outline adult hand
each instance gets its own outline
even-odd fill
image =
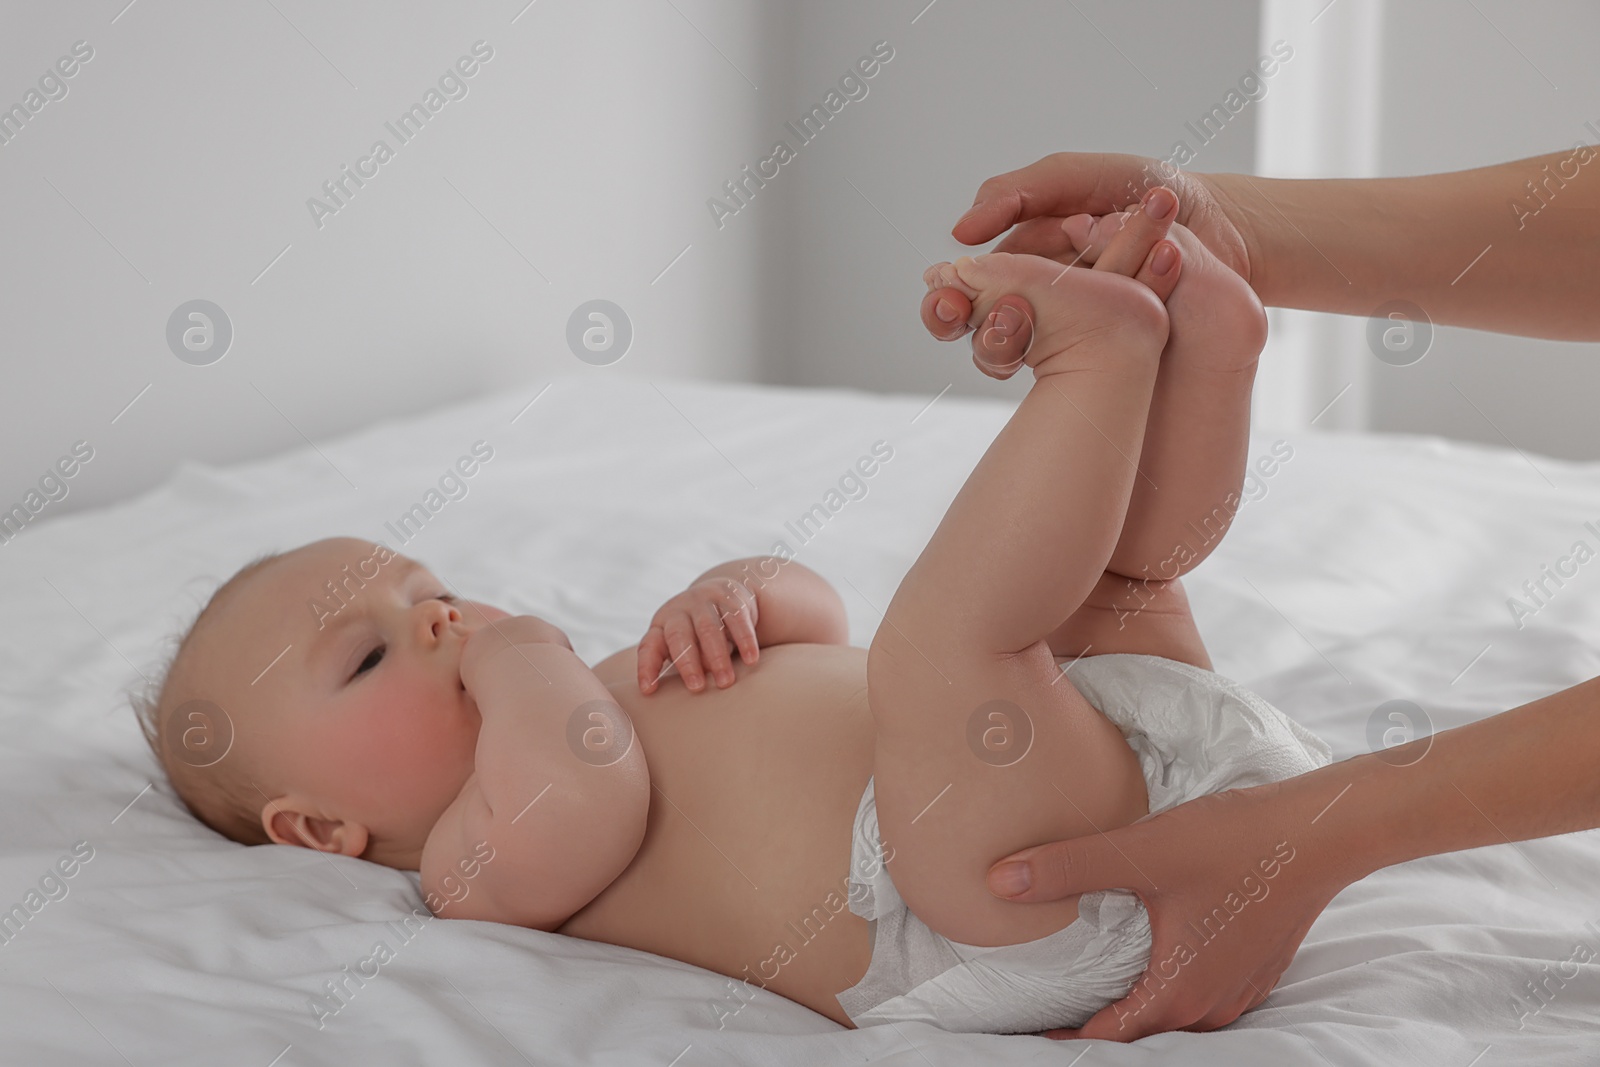
[[[1086,230],[1086,220],[1068,221],[1079,215],[1103,216],[1135,206],[1149,190],[1162,185],[1176,192],[1179,204],[1176,221],[1194,233],[1218,259],[1251,281],[1251,260],[1242,210],[1215,178],[1175,170],[1168,178],[1164,162],[1131,154],[1054,153],[1024,168],[990,178],[981,185],[972,208],[956,223],[951,235],[966,245],[980,244],[1010,230],[993,251],[1026,253],[1052,258],[1066,265],[1083,260],[1093,264],[1097,247],[1081,252],[1067,234],[1066,226]],[[966,333],[972,304],[957,289],[940,288],[925,295],[920,313],[927,330],[941,340],[952,340]],[[986,337],[999,345],[1006,339],[981,328],[973,336],[974,363],[990,377],[1007,377],[991,368],[1015,362],[989,353]],[[1025,323],[1033,321],[1033,309],[1023,297],[1007,296],[1000,303],[1018,308]],[[1017,345],[1014,337],[1007,351]]]
[[[1126,997],[1095,1014],[1081,1028],[1047,1031],[1046,1037],[1128,1041],[1170,1030],[1208,1031],[1229,1023],[1267,998],[1317,916],[1335,895],[1358,877],[1309,821],[1313,798],[1290,781],[1202,796],[1146,820],[1100,834],[1035,846],[998,861],[988,874],[988,886],[998,897],[1021,902],[1045,901],[1114,887],[1136,891],[1149,914],[1153,943],[1149,966]],[[1004,892],[1013,861],[1021,860],[1032,884],[1021,893]]]

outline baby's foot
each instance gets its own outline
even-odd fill
[[[1116,227],[1097,230],[1090,254],[1073,249],[1064,233],[1056,238],[1062,244],[1053,258],[1028,254],[992,253],[977,260],[988,260],[1006,256],[1031,263],[1029,269],[1050,275],[1050,291],[1059,290],[1067,277],[1086,274],[1093,276],[1123,275],[1137,282],[1159,300],[1166,301],[1178,284],[1183,256],[1176,245],[1164,239],[1176,215],[1176,198],[1165,189],[1145,200],[1150,210],[1123,214]],[[987,375],[1006,379],[1026,363],[1036,365],[1045,355],[1034,356],[1036,306],[1026,291],[1005,289],[1002,281],[999,300],[990,292],[992,306],[974,307],[965,327],[978,329],[971,342],[975,361]],[[972,286],[964,285],[948,263],[930,267],[923,277],[930,291],[942,290],[951,302],[972,298]],[[977,261],[965,256],[956,265]],[[1084,285],[1100,284],[1086,279]]]
[[[1237,272],[1223,264],[1193,233],[1181,225],[1171,224],[1168,239],[1182,251],[1183,271],[1165,301],[1170,321],[1170,336],[1163,356],[1164,366],[1179,363],[1225,373],[1253,373],[1266,338],[1267,324],[1264,309],[1252,288]],[[1130,228],[1137,232],[1148,229],[1148,211],[1116,213],[1104,216],[1075,215],[1060,222],[1061,228],[1083,263],[1125,274],[1134,271],[1124,245]]]
[[[1063,265],[1038,255],[997,252],[934,265],[924,275],[930,289],[950,287],[965,295],[973,308],[967,324],[981,332],[985,349],[1002,373],[1010,373],[1026,365],[1034,368],[1036,377],[1071,369],[1077,364],[1071,355],[1083,341],[1123,337],[1132,352],[1161,348],[1167,339],[1168,321],[1160,296],[1148,282],[1158,280],[1147,262],[1134,278]],[[1007,296],[1021,299],[1001,302]]]

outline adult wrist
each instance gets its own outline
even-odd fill
[[[1307,848],[1315,852],[1329,879],[1337,882],[1340,889],[1383,868],[1416,857],[1415,842],[1427,829],[1415,823],[1422,813],[1409,811],[1397,790],[1400,783],[1394,776],[1411,769],[1386,760],[1405,759],[1400,748],[1352,757],[1279,784],[1289,796],[1285,803],[1303,830]]]
[[[1245,265],[1242,275],[1264,305],[1275,306],[1271,296],[1271,280],[1279,264],[1274,262],[1282,253],[1266,240],[1277,231],[1274,223],[1282,220],[1262,218],[1270,211],[1256,183],[1265,179],[1252,179],[1246,175],[1222,173],[1218,174],[1191,174],[1207,192],[1212,205],[1238,233],[1243,246]]]

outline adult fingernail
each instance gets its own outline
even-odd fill
[[[989,876],[988,884],[992,891],[1002,896],[1014,896],[1026,892],[1031,886],[1031,871],[1027,864],[1020,862],[1009,862],[996,867]]]
[[[963,222],[970,218],[977,213],[982,206],[982,201],[973,204],[968,210],[958,221],[956,225],[958,226]]]
[[[954,305],[942,298],[937,301],[935,310],[936,316],[941,322],[948,323],[953,323],[957,318],[957,310]]]
[[[1151,266],[1152,272],[1159,276],[1165,276],[1175,267],[1178,259],[1177,251],[1171,244],[1163,243],[1156,250],[1152,259]]]
[[[1175,212],[1177,204],[1176,197],[1171,191],[1159,186],[1150,192],[1147,197],[1145,208],[1150,218],[1154,221],[1164,221]]]

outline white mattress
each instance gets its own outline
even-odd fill
[[[143,745],[121,692],[220,580],[253,555],[337,533],[380,538],[436,568],[469,595],[557,619],[589,662],[637,639],[652,609],[705,566],[787,542],[843,592],[855,644],[869,642],[878,617],[858,593],[883,606],[1010,407],[1000,402],[853,393],[591,379],[560,380],[512,424],[535,391],[459,405],[248,465],[222,469],[187,463],[162,488],[120,506],[49,520],[0,548],[0,791],[6,815],[0,859],[0,910],[12,907],[80,840],[95,854],[0,952],[0,1060],[33,1064],[635,1063],[639,1064],[1070,1063],[1086,1048],[1025,1036],[953,1035],[920,1024],[853,1031],[764,991],[719,1030],[713,1007],[727,995],[726,978],[652,954],[503,925],[434,921],[406,944],[390,925],[422,904],[409,877],[381,866],[278,846],[243,848],[214,835],[182,811]],[[1600,516],[1600,468],[1426,438],[1305,435],[1214,557],[1186,582],[1218,670],[1254,689],[1329,740],[1339,758],[1365,750],[1369,714],[1386,699],[1416,700],[1442,729],[1525,702],[1600,673],[1600,602],[1585,570],[1518,632],[1505,599],[1579,538],[1597,542],[1581,523]],[[1584,963],[1518,1031],[1528,983],[1558,972],[1580,944],[1600,953],[1600,838],[1593,832],[1406,863],[1348,888],[1316,923],[1268,1006],[1211,1035],[1177,1033],[1094,1049],[1086,1063],[1591,1064],[1600,1053],[1600,963]],[[494,446],[494,459],[405,547],[384,530],[480,438]],[[895,455],[807,545],[785,529],[881,438]],[[309,998],[383,939],[396,955],[319,1031]]]

